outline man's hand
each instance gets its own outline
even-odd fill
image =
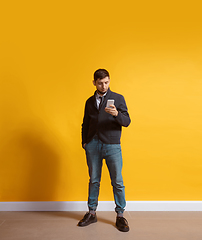
[[[110,108],[105,107],[105,111],[113,116],[117,116],[118,114],[118,112],[115,106],[116,105],[110,105]]]

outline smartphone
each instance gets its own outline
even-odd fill
[[[106,107],[109,108],[110,108],[110,105],[114,105],[114,99],[109,99],[108,98]]]

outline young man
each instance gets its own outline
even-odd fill
[[[105,159],[110,175],[114,196],[116,206],[115,210],[117,214],[116,225],[119,230],[125,232],[129,231],[129,227],[127,221],[123,216],[124,209],[126,205],[125,196],[125,188],[123,184],[122,173],[122,157],[120,141],[122,126],[127,127],[130,123],[130,119],[125,101],[123,96],[111,91],[109,87],[110,81],[110,77],[108,71],[104,69],[97,69],[94,74],[94,79],[93,83],[96,88],[95,94],[86,101],[85,110],[82,127],[82,147],[85,149],[90,178],[89,183],[89,187],[88,204],[89,212],[86,213],[81,221],[79,221],[78,226],[86,226],[97,221],[96,210],[98,203],[98,199],[100,184],[102,165],[103,158]],[[108,100],[113,100],[115,104],[112,104],[108,107],[106,107]]]

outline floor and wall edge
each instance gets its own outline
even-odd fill
[[[0,202],[0,211],[86,211],[88,210],[87,206],[87,202],[83,201],[38,201],[32,202],[26,201],[28,202]],[[202,211],[202,201],[127,201],[126,211]],[[99,201],[98,207],[97,211],[114,211],[115,205],[113,201]]]

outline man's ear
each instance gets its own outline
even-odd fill
[[[96,86],[96,83],[94,79],[93,81],[93,85]]]

